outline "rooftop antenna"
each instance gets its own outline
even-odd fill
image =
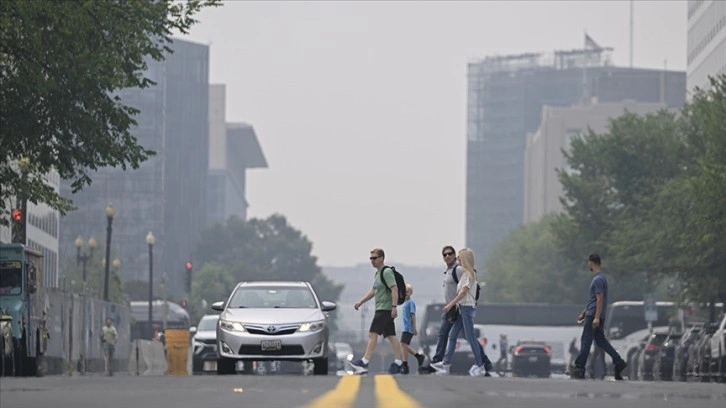
[[[630,44],[630,48],[629,63],[631,69],[633,66],[633,51],[634,23],[634,0],[630,0],[630,39],[629,37]]]

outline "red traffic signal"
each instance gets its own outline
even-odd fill
[[[23,215],[22,210],[18,209],[13,209],[12,214],[12,218],[14,222],[18,222],[22,221]]]
[[[187,270],[191,270],[193,266],[191,262],[189,261],[188,260],[185,264],[185,266]]]

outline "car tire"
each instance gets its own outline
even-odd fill
[[[328,375],[329,367],[328,362],[328,358],[326,357],[321,357],[323,358],[319,358],[313,359],[314,368],[313,371],[314,376],[315,375]]]
[[[217,375],[231,375],[236,373],[236,360],[223,357],[219,356],[217,360]]]

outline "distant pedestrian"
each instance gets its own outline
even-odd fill
[[[612,346],[606,338],[603,330],[608,298],[608,288],[606,276],[601,270],[601,257],[596,254],[590,254],[587,265],[594,275],[590,285],[589,297],[586,307],[577,317],[577,324],[584,324],[581,339],[581,345],[579,354],[572,369],[571,378],[584,379],[586,365],[593,341],[607,353],[612,358],[615,368],[615,380],[622,380],[622,372],[627,364]]]
[[[497,371],[500,372],[506,371],[507,367],[508,359],[508,340],[506,334],[502,333],[499,340],[500,356],[496,363]],[[502,362],[504,366],[502,369]]]
[[[462,277],[465,273],[457,261],[456,251],[453,246],[448,245],[443,247],[442,252],[443,259],[447,268],[444,272],[443,281],[444,299],[446,305],[456,297],[458,292],[457,287]],[[438,372],[433,366],[436,363],[442,362],[449,342],[449,335],[455,322],[454,317],[457,317],[457,309],[453,309],[448,312],[442,312],[440,319],[439,331],[435,353],[431,360],[431,365],[427,366],[426,373]],[[484,352],[483,347],[477,342],[480,347],[480,352],[483,357],[487,373],[491,370],[492,364]]]
[[[570,343],[569,345],[568,352],[569,355],[568,360],[566,366],[566,374],[571,374],[571,369],[570,371],[571,366],[574,366],[575,359],[576,359],[579,353],[579,349],[577,347],[577,339],[575,336]]]
[[[425,359],[424,355],[419,353],[410,346],[412,338],[418,334],[416,319],[416,304],[412,298],[413,290],[413,286],[410,284],[406,284],[406,299],[402,306],[402,312],[403,328],[401,337],[402,359],[403,363],[401,369],[401,374],[409,374],[408,357],[409,354],[414,355],[418,363],[419,369],[423,364]]]
[[[465,248],[460,250],[457,259],[460,263],[460,267],[464,271],[457,285],[457,295],[443,307],[443,312],[447,313],[454,309],[458,310],[458,316],[450,330],[447,348],[443,361],[430,364],[433,368],[442,373],[449,372],[456,345],[456,340],[462,329],[474,356],[474,363],[469,370],[470,376],[490,376],[491,363],[485,364],[486,355],[474,331],[474,319],[476,311],[476,291],[477,279],[474,255],[471,249]]]
[[[105,371],[107,376],[113,376],[113,358],[118,337],[118,333],[110,318],[106,318],[106,325],[102,329],[102,341],[104,353]]]
[[[392,269],[384,266],[385,256],[383,249],[377,248],[370,252],[370,261],[375,270],[372,287],[354,306],[355,310],[359,309],[361,305],[371,299],[375,297],[375,313],[369,331],[368,342],[364,356],[360,359],[350,363],[355,372],[360,374],[367,373],[369,361],[376,346],[379,334],[389,339],[393,352],[394,360],[389,369],[389,373],[394,374],[400,373],[403,362],[401,358],[401,346],[396,334],[394,320],[397,316],[398,292],[395,276]]]

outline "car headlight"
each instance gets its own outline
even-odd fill
[[[219,327],[223,329],[223,330],[245,332],[245,328],[244,327],[241,323],[237,322],[222,320],[220,318],[219,323]]]
[[[301,324],[298,330],[300,332],[317,331],[322,330],[325,326],[325,320],[319,320],[321,321],[311,322]]]

